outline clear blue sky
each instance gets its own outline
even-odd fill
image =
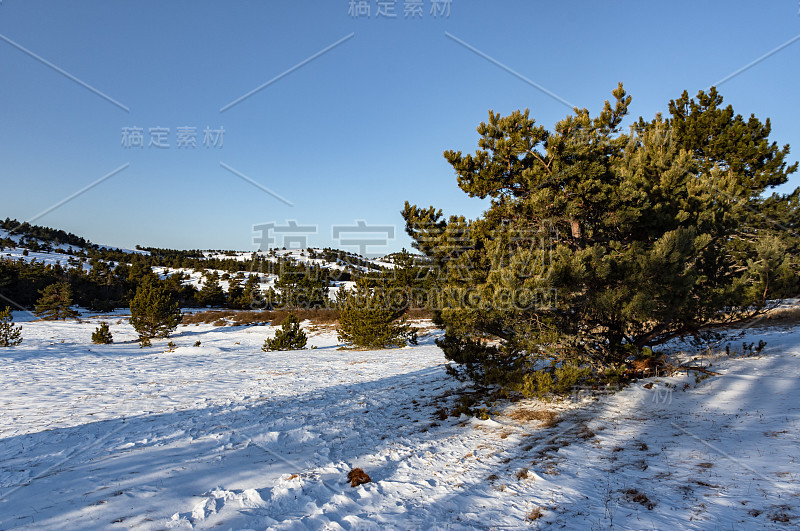
[[[475,150],[477,141],[475,129],[490,108],[503,114],[528,107],[539,123],[549,127],[570,111],[565,105],[445,36],[450,34],[571,103],[596,112],[620,80],[633,97],[632,117],[651,117],[685,89],[694,95],[799,34],[798,0],[765,2],[727,1],[704,2],[451,0],[449,15],[431,16],[431,0],[424,0],[422,18],[404,18],[405,0],[392,1],[397,18],[377,18],[378,1],[370,0],[371,18],[349,16],[350,0],[280,1],[3,0],[0,4],[0,147],[0,215],[27,220],[126,163],[125,169],[34,222],[78,233],[99,244],[254,250],[252,225],[290,220],[319,227],[309,246],[341,246],[331,235],[331,227],[363,220],[372,225],[396,225],[396,238],[385,247],[370,247],[368,253],[382,253],[410,246],[399,213],[404,201],[443,208],[446,214],[480,215],[486,204],[463,194],[442,154],[445,149]],[[799,40],[724,83],[719,90],[738,113],[772,118],[774,140],[793,145],[792,161],[800,154],[800,107],[797,103],[800,49]],[[225,111],[219,109],[352,33],[349,39]],[[9,39],[126,107],[128,112],[10,44]],[[122,147],[122,128],[143,128],[145,148]],[[177,148],[177,127],[196,127],[196,149]],[[149,128],[169,128],[168,148],[149,147]],[[204,128],[224,128],[223,147],[203,147]],[[221,162],[293,203],[290,207],[222,167]]]

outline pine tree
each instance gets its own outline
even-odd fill
[[[516,385],[530,378],[534,367],[567,363],[602,370],[679,335],[699,331],[703,326],[745,319],[765,310],[769,301],[798,292],[798,243],[790,230],[800,222],[799,194],[763,196],[768,188],[785,183],[798,164],[787,165],[788,148],[769,143],[770,123],[735,115],[714,89],[691,100],[686,94],[669,105],[671,117],[635,121],[628,134],[620,131],[631,100],[620,84],[596,118],[585,109],[576,109],[549,131],[530,118],[528,110],[503,117],[490,110],[488,122],[479,124],[479,150],[473,155],[448,150],[444,155],[456,171],[459,187],[471,196],[492,199],[491,206],[481,218],[445,217],[433,207],[404,206],[405,229],[439,272],[438,317],[447,332],[441,344],[448,358],[461,364],[471,376],[490,382]]]
[[[434,272],[431,268],[419,263],[420,256],[411,254],[405,248],[393,255],[392,259],[395,267],[390,269],[385,269],[380,273],[378,285],[384,287],[389,291],[393,301],[407,308],[418,308],[425,307],[428,302],[428,295],[435,279]]]
[[[6,307],[4,310],[0,310],[0,347],[12,347],[18,345],[22,342],[21,327],[13,324],[13,316],[10,307]]]
[[[279,277],[276,283],[276,287],[280,292],[280,306],[287,308],[310,308],[323,306],[327,300],[328,287],[326,274],[318,267],[306,267],[302,265],[293,264],[287,260],[282,260],[279,265]]]
[[[339,320],[337,329],[338,339],[349,347],[371,349],[402,347],[409,343],[416,344],[416,331],[403,320],[404,307],[393,305],[385,290],[369,287],[365,281],[359,281],[354,291],[339,290],[336,301],[339,312]]]
[[[219,275],[216,271],[206,274],[203,286],[197,295],[198,301],[201,305],[217,307],[225,305],[226,298],[223,290],[219,283]]]
[[[169,337],[170,333],[176,329],[181,320],[181,313],[177,302],[173,301],[168,291],[160,280],[147,280],[139,286],[130,304],[131,318],[131,324],[139,335],[139,340],[142,346],[149,345],[152,338],[164,338]]]
[[[307,343],[307,336],[300,326],[299,320],[291,311],[283,321],[281,329],[277,331],[274,338],[265,340],[262,350],[266,352],[271,351],[278,351],[297,350],[304,349]]]
[[[244,292],[243,284],[244,280],[244,276],[243,272],[238,272],[233,277],[229,277],[229,285],[227,299],[227,304],[230,309],[241,309],[246,308],[247,302],[243,300]]]
[[[45,320],[56,320],[76,317],[78,313],[70,308],[73,303],[71,289],[68,283],[64,282],[60,282],[48,286],[40,292],[41,296],[36,303],[35,310],[36,315]]]
[[[260,290],[260,279],[258,275],[254,274],[250,274],[247,278],[241,298],[241,308],[250,308],[252,309],[258,307],[263,302],[264,298]]]
[[[96,327],[96,331],[92,333],[91,339],[94,344],[109,344],[113,343],[113,337],[110,331],[109,326],[106,322],[101,322],[99,327]]]

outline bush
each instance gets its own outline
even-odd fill
[[[100,326],[96,328],[92,335],[92,342],[95,344],[109,344],[113,343],[113,337],[110,331],[108,324],[105,322],[101,322]]]
[[[18,345],[22,342],[21,327],[17,326],[13,324],[13,316],[11,313],[10,307],[6,307],[4,310],[0,311],[0,347],[12,347]]]
[[[149,346],[151,338],[164,338],[169,337],[170,333],[176,329],[182,318],[177,302],[174,302],[165,286],[157,280],[146,280],[139,287],[130,303],[131,317],[131,324],[139,335],[140,346]]]
[[[337,305],[339,309],[339,324],[337,328],[338,339],[350,347],[369,349],[379,349],[405,346],[408,343],[417,344],[416,330],[406,323],[403,317],[405,311],[401,308],[393,308],[380,289],[371,289],[360,283],[353,292],[343,290],[337,293]]]
[[[543,369],[526,373],[521,378],[521,383],[511,387],[525,396],[533,396],[540,399],[556,396],[565,396],[575,392],[576,386],[593,384],[593,372],[590,366],[578,366],[570,363],[566,363],[554,369]]]
[[[277,331],[274,338],[265,340],[262,351],[276,351],[299,350],[305,348],[307,341],[307,336],[300,326],[300,322],[294,314],[290,312],[288,316],[284,319],[281,329]]]

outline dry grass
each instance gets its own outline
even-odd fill
[[[435,313],[431,310],[423,308],[411,308],[406,311],[405,317],[410,320],[433,319]]]
[[[181,324],[185,325],[205,323],[210,323],[233,316],[237,312],[231,311],[203,311],[205,312],[189,313],[185,313],[182,315]]]
[[[744,326],[751,328],[760,328],[776,326],[793,326],[800,323],[800,307],[794,307],[790,308],[779,308],[768,311],[765,315],[756,318],[749,322],[744,323]]]
[[[781,511],[777,511],[768,515],[769,520],[773,522],[780,523],[789,523],[791,520],[791,516],[787,512]]]
[[[274,326],[280,326],[289,314],[290,310],[256,311],[210,310],[189,314],[184,314],[181,322],[184,325],[206,323],[210,323],[216,326],[236,326],[256,324],[270,324]],[[301,321],[309,320],[313,325],[326,325],[335,324],[338,320],[338,311],[334,309],[299,309],[290,311]]]
[[[557,425],[559,420],[558,412],[546,410],[534,410],[519,408],[509,413],[508,415],[512,420],[524,422],[529,422],[534,420],[543,422],[545,426],[549,428]]]
[[[252,311],[240,310],[210,310],[184,314],[181,323],[185,325],[205,323],[220,326],[228,325],[235,326],[254,324],[269,324],[279,327],[291,311],[301,321],[309,320],[312,325],[321,326],[330,326],[338,323],[339,313],[337,309],[327,308],[317,308],[319,309],[269,310]],[[432,311],[421,309],[410,309],[405,317],[411,320],[428,319],[432,317]]]
[[[646,494],[634,488],[630,488],[625,491],[625,496],[627,500],[645,506],[648,510],[652,510],[656,504],[648,498]]]
[[[527,514],[527,520],[531,521],[535,521],[539,519],[543,516],[543,512],[541,508],[542,507],[536,507]]]

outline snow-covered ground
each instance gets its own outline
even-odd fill
[[[733,359],[723,355],[703,360],[721,375],[700,379],[696,373],[640,381],[621,392],[594,401],[550,403],[530,401],[494,405],[490,420],[437,416],[439,407],[452,408],[462,385],[445,375],[443,354],[426,335],[419,346],[383,351],[339,351],[334,331],[316,331],[308,343],[319,348],[293,352],[261,352],[260,346],[275,330],[264,326],[238,327],[180,326],[168,351],[166,339],[140,350],[124,314],[108,318],[116,343],[92,346],[90,336],[100,318],[55,323],[31,321],[21,313],[24,344],[0,352],[0,529],[419,529],[524,528],[607,529],[691,529],[790,528],[800,522],[800,329],[752,330],[746,340],[769,343],[759,357]],[[352,489],[345,479],[352,467],[362,467],[373,481]]]

